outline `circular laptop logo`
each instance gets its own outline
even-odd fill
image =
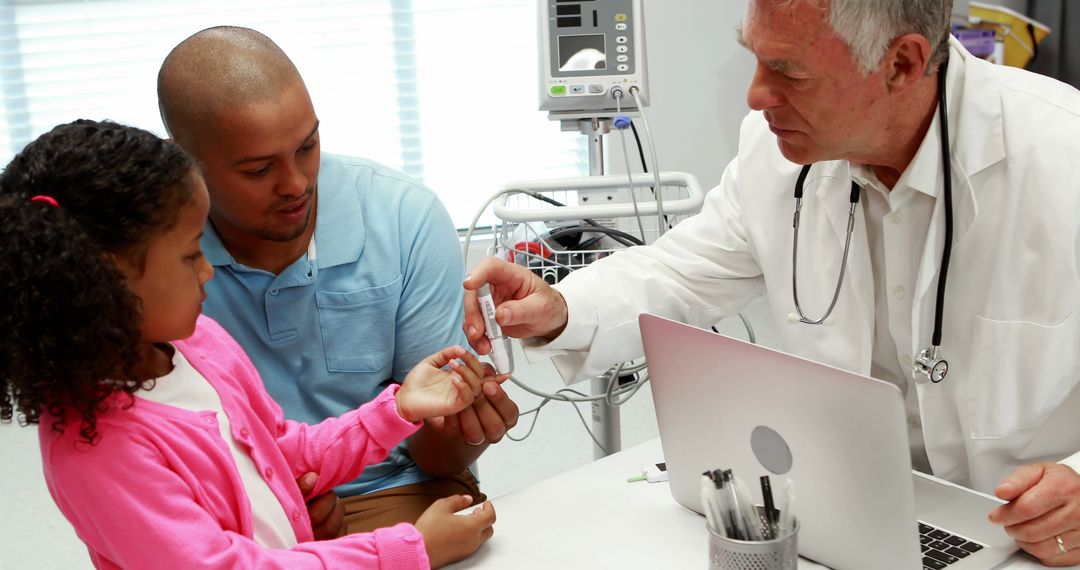
[[[769,471],[777,475],[783,475],[790,471],[793,463],[793,459],[789,447],[784,439],[778,432],[766,426],[756,426],[751,435],[751,447],[759,463]]]

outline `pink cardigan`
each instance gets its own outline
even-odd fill
[[[310,470],[319,474],[316,495],[357,477],[365,465],[383,460],[395,445],[419,427],[404,420],[396,412],[394,385],[362,408],[311,426],[286,420],[279,406],[268,396],[253,365],[238,344],[212,319],[200,317],[194,336],[175,345],[218,392],[235,440],[249,447],[253,461],[290,518],[299,544],[288,550],[265,549],[253,542],[252,512],[233,459],[211,412],[196,413],[138,398],[125,410],[119,397],[113,399],[107,412],[98,416],[99,440],[92,447],[79,439],[77,424],[68,424],[62,436],[52,433],[53,417],[42,416],[39,431],[45,478],[53,499],[87,547],[97,568],[153,568],[157,570],[203,568],[351,568],[408,569],[429,567],[425,546],[417,529],[407,524],[315,543],[308,514],[295,479]]]

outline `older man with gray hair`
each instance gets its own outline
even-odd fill
[[[565,379],[582,378],[642,353],[636,315],[648,311],[704,327],[734,313],[764,291],[769,298],[786,351],[895,383],[905,395],[913,466],[920,470],[1009,500],[990,514],[1024,549],[1051,567],[1080,564],[1080,475],[1066,464],[1080,465],[1080,204],[1080,92],[1052,79],[976,59],[949,35],[952,0],[750,0],[737,38],[758,60],[746,99],[753,110],[742,123],[739,150],[699,215],[677,226],[651,246],[634,248],[598,261],[552,288],[523,267],[491,259],[472,271],[464,285],[470,292],[489,282],[498,307],[496,317],[506,334],[527,340],[531,354],[551,356]],[[466,300],[465,332],[480,353],[489,350],[473,293]],[[797,280],[793,276],[793,189],[804,190]],[[837,280],[846,262],[846,279]]]

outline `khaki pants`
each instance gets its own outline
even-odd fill
[[[414,523],[425,510],[438,499],[454,495],[467,494],[474,498],[474,504],[482,503],[486,498],[479,488],[478,482],[471,472],[467,470],[457,476],[446,478],[436,478],[426,481],[362,495],[342,498],[347,528],[347,533],[371,532],[377,528],[389,527],[401,522]]]

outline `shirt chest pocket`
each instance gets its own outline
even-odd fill
[[[1059,324],[1045,325],[1023,321],[998,321],[976,316],[973,329],[970,402],[971,436],[977,439],[1001,438],[1023,430],[1041,425],[1048,417],[1072,392],[1080,378],[1080,313],[1072,313]]]
[[[316,304],[328,370],[334,372],[384,373],[389,377],[393,365],[396,319],[402,284],[401,276],[384,285],[347,292],[316,291]]]

